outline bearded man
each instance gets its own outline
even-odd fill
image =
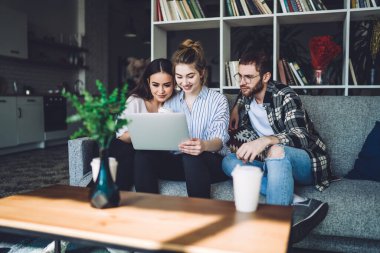
[[[288,86],[271,80],[270,62],[268,56],[262,51],[257,52],[250,50],[242,54],[239,61],[238,72],[234,77],[240,84],[240,93],[236,103],[231,113],[230,124],[230,129],[237,129],[249,134],[251,140],[238,147],[236,152],[225,157],[222,164],[225,173],[230,176],[236,165],[252,165],[260,168],[264,171],[260,193],[266,197],[266,203],[274,205],[293,205],[294,209],[291,239],[293,243],[301,240],[317,225],[325,218],[328,210],[328,204],[314,199],[303,198],[294,194],[294,184],[307,185],[315,185],[316,189],[321,191],[327,187],[332,179],[332,172],[330,168],[330,160],[326,150],[326,146],[314,128],[304,108],[300,98],[296,92]]]

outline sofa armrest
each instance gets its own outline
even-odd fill
[[[98,148],[96,142],[86,137],[82,137],[84,138],[80,138],[68,141],[69,168],[69,184],[73,186],[80,186],[84,187],[88,185],[92,178],[92,173],[90,164],[92,159],[98,155]]]

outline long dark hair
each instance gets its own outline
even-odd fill
[[[143,75],[136,87],[129,92],[128,96],[134,96],[139,97],[145,100],[149,100],[153,99],[153,95],[151,93],[149,85],[149,80],[150,76],[156,73],[162,72],[170,75],[173,77],[172,69],[173,71],[173,69],[171,61],[167,59],[161,58],[154,60],[148,64],[148,65],[144,71]],[[173,81],[174,83],[174,78]]]

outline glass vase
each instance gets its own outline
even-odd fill
[[[322,85],[323,83],[323,71],[320,69],[315,69],[314,72],[313,83],[316,85]]]
[[[102,209],[102,208],[106,208],[115,207],[119,205],[120,197],[119,189],[113,180],[111,176],[109,165],[109,160],[108,149],[100,149],[100,166],[97,178],[95,183],[90,193],[90,198],[91,206]]]

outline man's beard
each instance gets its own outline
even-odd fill
[[[261,77],[260,79],[256,86],[248,91],[249,93],[250,94],[245,94],[243,93],[244,96],[249,97],[250,97],[259,93],[264,89],[264,86]]]

